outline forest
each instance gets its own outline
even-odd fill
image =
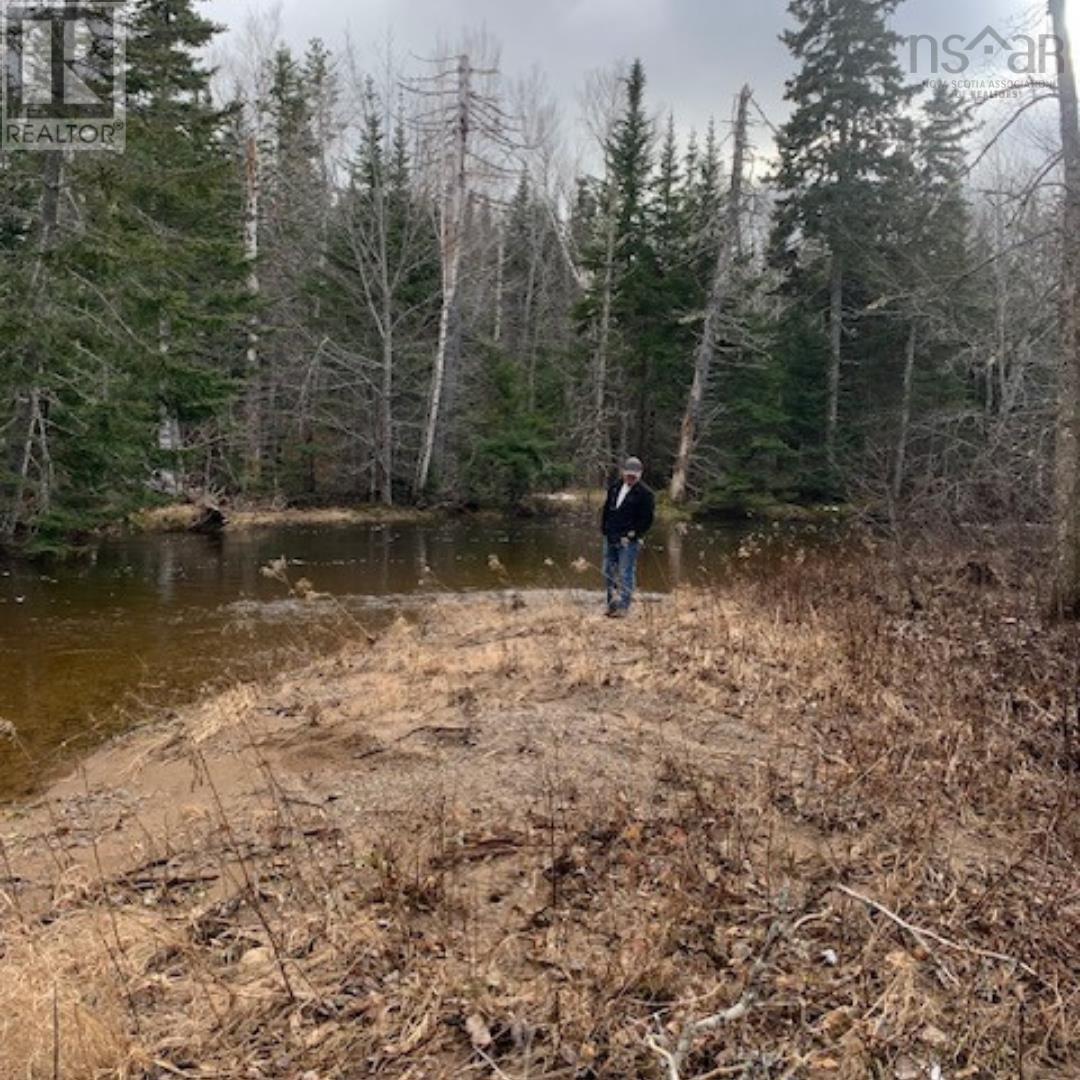
[[[880,520],[1047,523],[1055,511],[1055,447],[1071,458],[1076,419],[1057,405],[1074,392],[1076,349],[1061,321],[1063,272],[1076,274],[1061,169],[1076,171],[1074,117],[1063,95],[1059,143],[1053,84],[1033,76],[1004,103],[974,99],[941,80],[927,86],[904,74],[893,0],[793,0],[783,40],[791,55],[787,120],[776,126],[748,88],[717,86],[716,119],[700,132],[653,108],[644,61],[618,62],[584,76],[575,117],[566,117],[538,71],[523,79],[499,70],[498,45],[479,32],[421,59],[364,61],[313,39],[301,56],[283,44],[271,18],[252,18],[222,64],[205,60],[221,30],[188,0],[135,0],[127,29],[127,147],[124,153],[0,153],[0,542],[48,545],[117,519],[149,501],[195,496],[300,505],[354,502],[515,506],[533,491],[599,483],[627,452],[644,457],[654,486],[709,512],[739,516],[772,506],[858,504]],[[1044,155],[1020,153],[1009,139],[1028,122]],[[567,131],[588,133],[575,157]],[[1075,502],[1078,481],[1057,476]]]

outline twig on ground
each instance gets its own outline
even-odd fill
[[[667,1070],[668,1080],[681,1080],[681,1069],[697,1038],[741,1019],[749,1012],[757,998],[755,984],[775,943],[786,930],[782,920],[776,920],[770,927],[760,951],[747,977],[746,986],[739,1000],[727,1009],[700,1020],[688,1022],[683,1027],[674,1049],[670,1050],[653,1034],[646,1036],[646,1045],[661,1058]],[[781,908],[786,907],[786,897],[781,900]]]
[[[859,901],[881,914],[912,935],[930,953],[927,941],[933,941],[942,946],[957,951],[1013,965],[1039,982],[1046,983],[1033,968],[1016,958],[1005,954],[952,941],[931,930],[914,926],[880,903],[841,884],[837,884],[836,889],[855,900]]]
[[[655,1035],[649,1034],[646,1039],[646,1043],[663,1061],[667,1069],[668,1080],[681,1080],[681,1067],[696,1038],[727,1024],[735,1022],[746,1015],[753,1003],[755,995],[749,988],[737,1003],[726,1010],[703,1019],[685,1024],[674,1051],[668,1050]]]

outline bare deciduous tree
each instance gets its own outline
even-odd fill
[[[1077,83],[1065,0],[1049,0],[1054,32],[1062,45],[1061,68],[1058,79],[1061,137],[1065,186],[1062,235],[1063,255],[1060,307],[1060,373],[1056,455],[1056,506],[1054,608],[1062,615],[1080,616],[1080,110],[1078,106]]]
[[[486,59],[485,41],[475,43],[471,54],[465,46],[457,55],[436,58],[434,75],[408,82],[409,91],[427,102],[427,108],[417,116],[423,139],[430,146],[439,174],[437,211],[442,280],[442,299],[438,337],[433,364],[427,412],[414,483],[414,493],[419,496],[427,490],[436,456],[446,386],[456,373],[448,370],[451,339],[458,323],[463,252],[468,241],[467,228],[479,188],[505,175],[504,164],[497,159],[513,152],[512,126],[495,93],[494,81],[499,75],[497,57]]]
[[[693,378],[681,426],[679,441],[670,487],[671,501],[678,503],[685,499],[690,467],[716,347],[716,337],[724,303],[730,295],[734,268],[742,249],[742,224],[745,168],[748,145],[748,113],[752,92],[748,85],[743,87],[737,100],[735,124],[735,140],[731,180],[724,224],[717,254],[717,259],[707,303],[702,334],[695,354]]]

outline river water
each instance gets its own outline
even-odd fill
[[[61,762],[114,732],[159,714],[227,681],[260,676],[336,645],[351,626],[342,609],[370,628],[423,604],[430,593],[489,591],[493,589],[595,589],[600,604],[599,544],[593,523],[560,520],[496,522],[467,519],[434,524],[262,528],[210,537],[187,534],[141,535],[105,541],[88,559],[58,564],[0,563],[0,719],[14,725],[18,738],[0,738],[0,799],[25,794]],[[641,560],[640,583],[642,590],[664,593],[679,583],[714,581],[740,539],[737,530],[658,526]],[[333,599],[302,604],[290,599],[286,585],[262,573],[263,566],[283,556],[290,580],[304,579]]]

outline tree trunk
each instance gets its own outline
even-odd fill
[[[536,286],[537,257],[535,245],[530,243],[529,266],[522,316],[522,323],[520,339],[520,347],[525,355],[526,363],[526,400],[527,408],[530,412],[535,409],[536,399],[536,357],[535,340],[531,328],[533,319],[534,301]],[[534,237],[530,236],[530,242]]]
[[[843,265],[839,255],[833,252],[830,279],[830,356],[828,374],[828,388],[825,445],[827,461],[831,468],[836,463],[836,443],[838,426],[843,326]]]
[[[468,184],[468,147],[471,124],[470,91],[470,68],[468,56],[461,56],[458,65],[458,86],[453,161],[443,200],[441,228],[440,233],[443,283],[438,342],[434,361],[426,422],[422,446],[415,479],[414,494],[419,497],[427,490],[434,458],[445,382],[448,347],[457,302]]]
[[[605,259],[600,321],[594,361],[594,427],[595,463],[604,473],[610,464],[610,434],[608,430],[607,388],[612,315],[614,276],[615,223],[609,219]]]
[[[501,221],[498,226],[496,256],[495,280],[493,341],[496,346],[501,345],[503,316],[504,294],[505,231]]]
[[[1064,0],[1049,0],[1054,32],[1062,44],[1062,69],[1059,74],[1059,100],[1065,186],[1063,234],[1063,275],[1060,314],[1061,347],[1058,415],[1056,441],[1056,492],[1054,610],[1061,617],[1080,617],[1080,111],[1078,107],[1076,75]]]
[[[378,204],[378,220],[375,226],[378,230],[379,276],[381,300],[381,317],[378,321],[380,329],[382,346],[381,376],[377,409],[378,414],[375,453],[377,461],[377,483],[382,503],[387,506],[393,505],[393,473],[394,451],[393,404],[395,354],[395,287],[391,279],[388,239],[389,221],[384,179],[380,178],[377,196]]]
[[[914,321],[910,327],[906,346],[899,428],[897,441],[891,490],[894,507],[898,502],[902,491],[905,474],[905,463],[910,424],[913,385],[917,346],[917,328]]]
[[[752,93],[749,86],[744,86],[739,97],[732,174],[724,233],[721,237],[711,290],[707,303],[703,333],[696,352],[692,382],[681,426],[679,443],[670,486],[670,499],[677,504],[684,501],[687,492],[689,473],[697,438],[697,433],[714,357],[716,332],[724,301],[729,289],[732,269],[741,252],[743,179],[747,149],[748,108]]]
[[[415,481],[415,496],[421,496],[428,486],[434,454],[445,381],[447,351],[451,329],[453,307],[456,302],[456,270],[452,287],[449,279],[444,279],[444,293],[439,326],[438,343],[434,362],[423,444]]]
[[[182,448],[182,437],[178,417],[163,403],[161,403],[157,441],[159,450],[169,456],[169,460],[175,465],[179,460],[178,455]],[[168,494],[174,496],[181,496],[185,488],[182,473],[170,467],[163,467],[160,471],[161,488]],[[160,356],[164,359],[169,354],[171,347],[171,324],[168,314],[160,313],[158,330],[159,338],[158,348]]]
[[[394,354],[393,315],[388,283],[384,293],[384,328],[382,338],[382,362],[381,381],[378,408],[379,419],[378,424],[376,454],[378,460],[379,488],[382,503],[387,506],[393,505],[393,418],[392,399],[394,380]]]
[[[262,458],[262,398],[259,325],[258,313],[253,312],[249,319],[246,357],[247,385],[245,476],[245,484],[248,488],[257,487],[261,480]],[[245,203],[244,235],[245,255],[248,266],[247,290],[252,303],[257,303],[260,296],[260,280],[258,271],[261,180],[257,135],[250,134],[245,143]]]

